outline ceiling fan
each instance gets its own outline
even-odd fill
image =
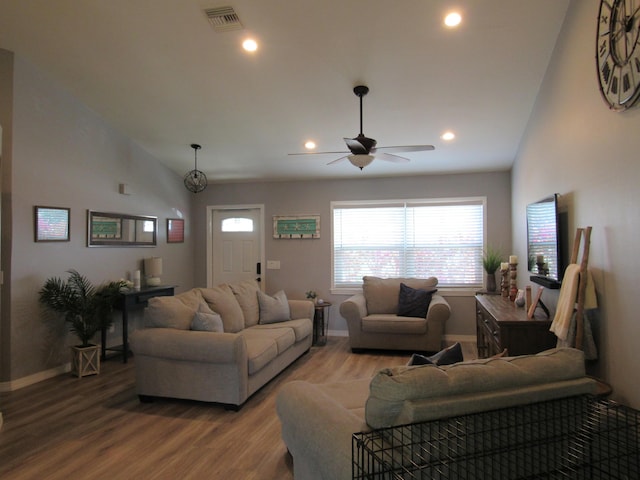
[[[356,138],[343,138],[350,151],[293,153],[288,155],[333,154],[346,154],[341,157],[328,163],[328,165],[334,164],[347,159],[355,166],[361,169],[368,165],[376,158],[397,163],[403,163],[411,161],[407,158],[398,155],[395,153],[406,152],[428,151],[436,149],[433,145],[396,146],[386,147],[376,147],[377,141],[371,138],[366,137],[363,133],[363,98],[369,91],[369,87],[362,85],[353,88],[354,93],[360,100],[360,132]]]

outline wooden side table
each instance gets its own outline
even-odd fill
[[[320,304],[315,304],[315,310],[313,324],[313,345],[317,345],[321,346],[326,345],[327,339],[329,320],[330,308],[332,304],[326,301]]]
[[[102,329],[102,339],[101,354],[102,360],[106,360],[106,350],[122,352],[123,359],[123,363],[127,363],[128,353],[128,315],[130,311],[146,307],[150,298],[162,296],[174,296],[174,286],[158,286],[144,288],[137,290],[131,290],[127,292],[123,292],[119,304],[115,307],[122,311],[122,345],[106,348],[106,329]]]

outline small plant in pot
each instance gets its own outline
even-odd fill
[[[108,327],[112,324],[112,312],[120,295],[120,290],[124,285],[122,281],[112,281],[96,287],[84,276],[74,270],[68,270],[69,276],[67,280],[56,277],[47,279],[39,294],[39,300],[45,307],[63,316],[65,321],[70,324],[70,331],[80,339],[81,344],[71,348],[78,354],[85,354],[79,358],[73,357],[73,364],[74,372],[81,376],[88,374],[99,373],[99,362],[98,347],[90,342],[97,332]]]
[[[487,281],[486,290],[490,292],[496,291],[496,286],[495,273],[500,266],[502,259],[502,255],[499,250],[489,247],[483,253],[482,263],[483,267],[487,275]]]

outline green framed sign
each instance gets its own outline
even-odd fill
[[[273,234],[274,238],[287,239],[301,238],[306,239],[320,238],[320,215],[296,215],[292,216],[273,216]]]

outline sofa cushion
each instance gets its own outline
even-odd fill
[[[403,283],[412,288],[428,290],[433,289],[437,286],[438,281],[436,277],[430,277],[425,279],[407,278],[390,278],[386,279],[370,276],[363,276],[363,292],[366,302],[367,310],[368,314],[397,314],[398,310],[398,301],[400,289],[400,284]]]
[[[198,308],[202,298],[198,292],[194,290],[189,291],[173,296],[163,296],[150,298],[144,312],[144,326],[158,328],[174,328],[184,330],[188,330],[195,313]]]
[[[534,402],[570,394],[588,393],[594,386],[585,376],[584,355],[581,350],[566,348],[549,350],[535,355],[530,355],[476,360],[445,366],[426,365],[414,367],[405,366],[383,369],[375,375],[370,384],[370,394],[366,406],[366,420],[369,425],[376,428],[428,420],[443,417],[494,409],[524,401]],[[554,387],[553,383],[567,381],[566,390]]]
[[[246,329],[239,333],[245,338],[268,338],[276,343],[278,356],[294,344],[296,340],[294,330],[285,326],[280,328],[258,329],[252,328]]]
[[[427,330],[427,323],[425,318],[409,317],[402,317],[391,314],[378,314],[374,315],[369,315],[363,318],[361,323],[363,332],[372,333],[407,334],[425,334]]]
[[[231,289],[228,285],[224,284],[213,288],[203,288],[199,289],[203,298],[211,309],[215,312],[220,314],[224,327],[224,331],[230,333],[236,333],[244,329],[244,319],[242,310]]]
[[[271,338],[259,335],[243,335],[246,345],[248,364],[248,374],[252,375],[258,372],[270,362],[278,356],[278,348],[276,342]]]
[[[401,316],[426,318],[428,308],[433,296],[433,293],[438,290],[434,288],[429,290],[421,289],[415,289],[409,286],[404,283],[400,283],[400,289],[398,301],[398,315]]]
[[[258,291],[258,299],[260,311],[260,324],[270,324],[290,320],[290,310],[286,295],[284,291],[280,290],[273,297],[268,295],[261,291]]]
[[[253,280],[249,281],[244,281],[236,285],[232,284],[230,286],[242,310],[245,324],[245,328],[255,325],[259,323],[259,305],[257,293],[260,289],[256,281]]]
[[[270,324],[260,324],[249,328],[249,330],[262,330],[267,329],[287,327],[291,328],[294,333],[296,343],[312,335],[313,331],[313,322],[309,319],[295,319],[288,321]]]

